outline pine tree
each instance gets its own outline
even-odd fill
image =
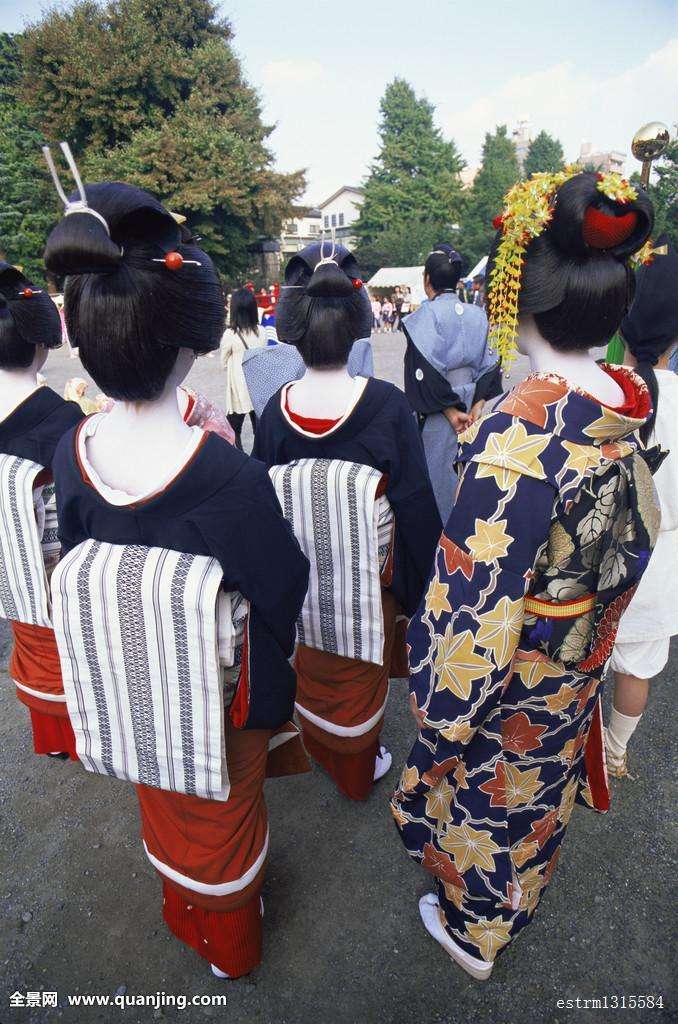
[[[495,133],[486,133],[482,154],[482,164],[471,187],[467,208],[462,225],[460,251],[466,258],[471,266],[488,253],[495,233],[492,222],[501,210],[503,197],[510,187],[520,179],[520,169],[514,144],[508,135],[506,126],[497,126]]]
[[[418,97],[406,81],[396,78],[387,87],[380,104],[381,118],[379,126],[380,149],[365,183],[365,194],[359,219],[354,229],[359,240],[358,258],[366,272],[408,256],[419,259],[424,240],[426,247],[447,238],[461,214],[463,199],[459,173],[465,165],[453,141],[446,141],[434,123],[434,108],[424,97]],[[407,244],[407,235],[414,241],[412,245]]]
[[[530,143],[526,156],[523,169],[525,177],[530,177],[533,173],[542,172],[555,172],[561,170],[564,166],[564,153],[560,141],[549,135],[546,131],[542,130]]]
[[[51,139],[68,139],[86,180],[123,179],[150,190],[171,208],[183,212],[217,264],[232,282],[249,268],[248,246],[264,235],[276,235],[305,185],[304,173],[276,174],[267,139],[273,129],[262,122],[260,99],[244,78],[229,23],[217,17],[217,6],[207,0],[187,0],[169,5],[163,0],[78,0],[71,7],[53,9],[27,30],[22,42],[21,98],[30,108],[34,123]]]

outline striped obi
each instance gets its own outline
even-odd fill
[[[42,488],[35,488],[35,480],[43,470],[42,466],[29,460],[4,454],[0,456],[0,617],[30,625],[51,627],[50,602],[42,543],[43,537],[55,535],[52,503],[49,525],[42,496]]]
[[[220,594],[223,571],[215,558],[137,545],[116,545],[89,539],[72,549],[59,563],[52,576],[54,627],[60,654],[65,695],[80,760],[87,770],[166,790],[226,802],[230,791],[224,737],[224,683],[220,661],[233,664],[237,657],[238,640],[231,607],[241,595]]]
[[[284,465],[273,466],[269,472],[285,515],[311,565],[309,587],[298,623],[298,640],[303,645],[330,653],[379,665],[383,663],[384,633],[380,572],[390,560],[394,525],[393,513],[386,496],[376,497],[382,474],[372,467],[340,460],[303,459]]]

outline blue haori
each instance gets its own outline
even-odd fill
[[[52,579],[54,626],[61,660],[65,695],[79,757],[85,769],[149,786],[225,802],[230,792],[224,737],[224,689],[218,650],[227,650],[234,659],[237,645],[229,603],[219,600],[223,569],[215,558],[138,545],[109,544],[90,539],[75,546],[56,567]]]
[[[298,641],[310,648],[379,665],[383,665],[384,633],[380,574],[381,566],[391,551],[393,535],[393,513],[386,496],[376,497],[382,474],[372,467],[342,460],[320,459],[302,459],[271,467],[270,474],[285,516],[293,530],[302,550],[311,563],[309,586],[298,623]]]
[[[35,480],[44,469],[38,463],[11,455],[0,455],[0,618],[43,627],[51,627],[49,595],[42,542],[45,520],[45,512],[40,488],[35,489]]]

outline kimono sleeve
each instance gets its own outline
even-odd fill
[[[429,415],[441,412],[448,408],[455,408],[461,411],[467,411],[465,403],[452,388],[444,376],[429,363],[409,337],[406,328],[403,328],[407,341],[404,365],[405,394],[412,409],[419,415]]]
[[[200,530],[206,542],[224,567],[224,586],[237,590],[250,602],[244,643],[240,679],[231,709],[231,717],[237,727],[275,729],[290,719],[294,710],[296,676],[289,662],[296,641],[296,621],[301,609],[308,585],[309,564],[282,513],[276,494],[265,467],[251,459],[247,468],[247,487],[239,486],[237,497],[237,516],[213,516],[200,523]]]
[[[430,479],[420,433],[405,400],[401,400],[394,438],[394,450],[389,461],[387,495],[394,512],[395,524],[394,567],[392,589],[406,615],[412,615],[420,601],[431,567],[442,526]]]
[[[466,463],[455,504],[440,541],[426,594],[409,628],[411,700],[423,729],[436,731],[436,761],[459,755],[496,705],[512,672],[513,659],[523,627],[524,600],[537,558],[548,537],[556,492],[544,473],[538,456],[549,440],[540,435],[517,436],[514,426],[503,434],[495,434],[499,446],[515,445],[514,467],[525,457],[524,472],[507,469],[505,459]]]

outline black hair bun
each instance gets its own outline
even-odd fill
[[[0,367],[8,369],[30,366],[37,344],[52,349],[61,345],[61,322],[57,308],[47,292],[33,284],[18,268],[0,260]]]
[[[47,241],[44,256],[47,269],[60,276],[113,273],[121,266],[123,259],[135,249],[153,246],[162,254],[178,248],[182,241],[182,230],[170,212],[151,195],[134,186],[118,182],[85,185],[85,192],[90,210],[74,211],[64,216],[51,233]],[[77,200],[80,196],[73,194],[70,200]]]
[[[49,235],[44,253],[44,259],[47,269],[59,276],[93,273],[110,273],[117,270],[122,260],[123,252],[120,246],[113,242],[103,224],[91,214],[83,211],[70,214],[62,219]]]
[[[556,196],[552,221],[544,233],[564,255],[576,258],[590,257],[597,252],[603,251],[618,259],[625,259],[640,248],[651,234],[654,222],[653,207],[645,191],[637,189],[637,199],[623,203],[610,199],[598,189],[598,175],[594,172],[583,172],[567,180],[559,189]],[[594,218],[599,225],[610,219],[609,231],[610,243],[605,245],[604,238],[598,238],[590,221]],[[624,230],[624,223],[628,223],[628,229]],[[615,224],[621,230],[615,231]],[[617,241],[615,235],[621,236]]]
[[[346,298],[352,295],[355,289],[353,282],[341,268],[334,262],[326,262],[316,267],[306,287],[306,294],[312,297],[337,298]]]

